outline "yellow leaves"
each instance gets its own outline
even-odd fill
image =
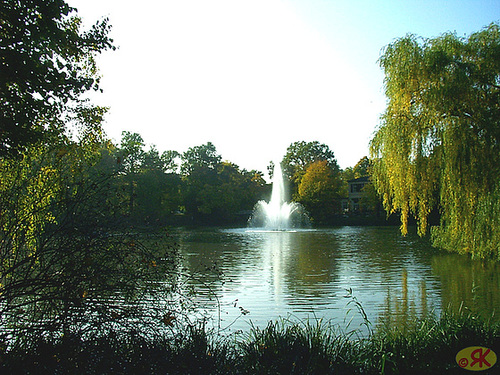
[[[404,235],[408,229],[408,219],[413,213],[418,219],[418,232],[421,236],[427,232],[429,214],[438,204],[442,214],[442,228],[433,231],[433,244],[447,249],[480,257],[489,256],[500,258],[498,243],[500,225],[493,225],[490,219],[500,217],[500,207],[496,206],[491,198],[492,186],[498,186],[498,170],[500,162],[499,154],[494,154],[484,148],[485,142],[474,133],[476,125],[471,116],[465,119],[437,116],[434,106],[429,112],[406,118],[397,116],[406,109],[403,104],[409,99],[403,95],[396,98],[391,104],[383,118],[384,122],[371,143],[371,152],[374,163],[372,179],[384,200],[384,207],[390,212],[401,211],[401,230]]]
[[[412,215],[418,216],[418,234],[425,234],[428,224],[428,217],[432,209],[439,205],[445,226],[439,233],[445,244],[477,253],[485,238],[499,236],[489,223],[489,218],[500,216],[500,208],[478,217],[482,207],[493,207],[481,203],[490,200],[493,186],[499,185],[500,152],[496,149],[493,153],[491,145],[500,142],[499,136],[485,136],[490,130],[499,127],[498,116],[493,116],[497,104],[490,88],[497,85],[496,78],[499,73],[494,53],[500,45],[500,34],[498,25],[492,25],[486,29],[467,38],[459,38],[450,33],[434,39],[419,39],[411,35],[397,40],[386,48],[379,62],[385,73],[385,91],[389,101],[380,126],[370,144],[371,157],[374,162],[372,179],[378,192],[383,198],[385,208],[390,212],[401,211],[401,231],[406,234],[408,224],[407,220]]]
[[[324,195],[329,191],[333,191],[335,188],[335,182],[333,172],[324,159],[313,163],[308,167],[299,184],[298,189],[299,200],[307,200],[318,199],[318,195]]]
[[[59,173],[55,167],[45,162],[39,149],[33,148],[23,155],[22,159],[12,162],[2,161],[0,172],[1,176],[0,193],[4,199],[2,203],[2,209],[9,213],[2,215],[0,224],[2,230],[7,231],[11,240],[10,251],[17,254],[21,250],[26,251],[29,256],[37,252],[37,239],[47,223],[54,223],[56,219],[51,209],[51,205],[60,188],[58,181]]]

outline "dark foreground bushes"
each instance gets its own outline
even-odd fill
[[[469,346],[485,346],[500,354],[500,328],[498,324],[491,324],[471,316],[455,316],[445,315],[439,319],[431,318],[415,321],[404,329],[396,329],[380,327],[368,338],[360,338],[355,331],[348,333],[340,331],[338,327],[319,321],[292,322],[285,320],[270,322],[265,329],[252,328],[249,333],[236,336],[223,337],[207,333],[202,328],[190,328],[185,332],[174,337],[156,337],[148,339],[130,333],[103,337],[89,337],[85,339],[69,336],[51,340],[39,338],[25,339],[22,347],[9,349],[5,346],[1,347],[0,364],[0,373],[5,374],[267,374],[461,374],[468,373],[456,364],[455,357],[459,350]],[[489,370],[483,372],[488,374],[500,373],[497,363]]]

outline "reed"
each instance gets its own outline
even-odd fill
[[[339,370],[343,373],[351,373],[355,370],[352,365],[358,342],[351,340],[351,334],[343,334],[338,327],[329,322],[318,319],[299,321],[293,321],[289,319],[282,319],[270,322],[263,330],[253,326],[248,335],[239,343],[240,361],[239,365],[242,374],[328,374]]]
[[[496,353],[500,353],[500,324],[495,324],[468,313],[462,311],[456,314],[445,313],[439,318],[431,316],[421,319],[415,319],[401,328],[382,326],[378,327],[359,353],[360,373],[376,374],[451,374],[462,373],[466,371],[459,368],[455,360],[455,356],[460,350],[470,346],[483,346],[493,349]]]
[[[445,313],[439,318],[431,316],[411,321],[402,328],[379,325],[365,338],[353,330],[346,332],[331,322],[319,319],[297,320],[289,317],[269,322],[265,328],[251,327],[247,333],[237,336],[223,336],[208,332],[203,325],[185,327],[184,331],[172,336],[161,335],[145,337],[134,332],[111,334],[84,338],[70,335],[58,338],[49,337],[45,338],[35,337],[24,341],[24,346],[8,350],[6,345],[0,345],[0,373],[26,374],[30,373],[89,374],[332,374],[458,374],[465,372],[455,363],[455,355],[462,349],[469,346],[485,346],[500,354],[500,326],[467,313],[455,315]],[[492,370],[498,370],[498,363]]]

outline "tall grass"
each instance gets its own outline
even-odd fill
[[[282,319],[270,322],[265,328],[251,327],[248,333],[238,336],[220,336],[207,332],[203,326],[189,326],[183,331],[174,336],[141,337],[133,332],[86,338],[68,335],[58,339],[34,338],[25,341],[25,346],[9,350],[0,345],[0,373],[15,374],[232,374],[461,374],[466,372],[455,363],[455,357],[459,350],[469,346],[485,346],[500,354],[500,326],[480,319],[468,314],[463,313],[458,315],[444,314],[441,318],[431,317],[415,320],[402,329],[392,327],[378,326],[369,337],[362,337],[354,331],[346,332],[330,322],[319,319],[303,320]],[[488,373],[500,373],[497,363]]]
[[[343,334],[336,326],[322,320],[318,319],[295,322],[288,319],[269,322],[266,328],[262,329],[252,327],[247,336],[239,345],[241,374],[328,374],[340,370],[344,373],[354,373],[353,358],[359,343],[350,339],[351,335]]]
[[[228,374],[234,362],[233,348],[218,341],[214,341],[201,327],[186,327],[186,332],[174,336],[161,336],[151,337],[137,336],[134,331],[113,335],[86,337],[84,340],[75,336],[49,340],[45,338],[34,338],[22,348],[18,347],[12,351],[7,352],[0,350],[0,374],[99,374]]]
[[[372,336],[359,354],[360,362],[365,364],[361,368],[361,372],[387,374],[462,374],[467,371],[459,368],[455,361],[456,354],[462,349],[471,346],[482,346],[490,348],[496,353],[500,355],[500,325],[491,323],[468,313],[460,312],[456,314],[445,313],[439,318],[430,316],[423,319],[415,319],[402,328],[392,327],[379,327]],[[500,373],[498,364],[492,373]]]

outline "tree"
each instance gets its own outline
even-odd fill
[[[222,162],[222,157],[218,154],[214,145],[209,142],[207,144],[190,148],[184,153],[181,168],[183,183],[183,200],[186,213],[190,215],[197,221],[213,224],[226,223],[233,220],[238,212],[251,210],[257,201],[262,198],[262,192],[265,183],[260,172],[240,170],[238,166],[226,161]]]
[[[228,162],[222,162],[218,170],[219,190],[222,194],[219,198],[222,203],[222,207],[226,214],[229,215],[242,211],[247,211],[251,210],[257,201],[262,198],[263,190],[265,183],[261,172],[253,171],[240,170],[236,164]]]
[[[92,89],[98,90],[99,79],[94,59],[97,53],[114,48],[108,34],[110,28],[107,18],[95,24],[91,30],[84,32],[80,29],[80,18],[71,15],[74,10],[63,0],[33,0],[29,1],[2,1],[0,5],[0,130],[0,156],[17,156],[29,146],[43,139],[49,141],[63,132],[68,123],[63,119],[87,105],[80,95]]]
[[[154,222],[164,224],[164,218],[173,212],[179,209],[180,201],[180,193],[179,191],[181,183],[180,176],[174,173],[167,173],[167,170],[176,169],[174,159],[178,154],[174,151],[163,152],[161,156],[155,146],[151,146],[150,150],[144,153],[143,160],[137,179],[136,197],[137,211],[133,214],[150,225]]]
[[[157,149],[155,145],[151,145],[149,150],[145,152],[144,152],[142,165],[142,169],[149,170],[156,170],[164,172],[165,171],[165,167],[164,162]]]
[[[439,208],[441,215],[441,225],[432,231],[434,244],[443,248],[470,254],[475,257],[493,257],[500,260],[500,124],[500,28],[496,23],[464,39],[448,33],[434,39],[424,39],[409,35],[387,46],[379,62],[385,73],[385,92],[389,100],[381,124],[371,142],[373,165],[372,179],[388,212],[401,211],[402,232],[406,234],[409,215],[417,216],[419,234],[423,235],[428,228],[428,218],[432,208]]]
[[[181,180],[179,175],[175,172],[177,168],[176,159],[180,155],[175,151],[166,151],[160,154],[155,145],[150,146],[149,150],[145,151],[145,144],[141,134],[123,131],[120,144],[115,153],[120,168],[117,183],[120,188],[118,196],[122,199],[123,214],[129,217],[130,221],[134,223],[159,224],[164,224],[164,219],[174,211],[178,211],[181,201],[180,192]]]
[[[358,178],[368,176],[370,175],[370,169],[371,163],[367,156],[365,156],[359,160],[357,164],[353,167],[348,167],[342,171],[342,178],[345,184],[345,188],[347,189],[347,181]]]
[[[72,9],[62,0],[41,0],[19,1],[1,1],[0,8],[0,297],[0,341],[11,348],[30,337],[68,337],[68,333],[123,331],[141,320],[139,311],[148,310],[150,317],[155,314],[135,296],[153,295],[147,284],[159,277],[163,282],[167,272],[173,268],[171,247],[147,247],[124,229],[116,219],[115,191],[112,182],[116,165],[110,157],[113,151],[103,136],[102,121],[106,109],[93,106],[80,97],[86,91],[98,88],[99,79],[94,61],[94,55],[111,47],[106,19],[87,32],[80,31],[80,20],[70,16]],[[156,331],[160,315],[154,323]]]
[[[183,199],[185,208],[188,213],[194,215],[204,215],[211,214],[213,205],[217,199],[214,194],[217,183],[217,169],[222,159],[217,153],[215,146],[210,141],[207,144],[190,148],[183,154],[181,166],[181,172],[183,179]]]
[[[360,159],[353,169],[354,174],[354,178],[358,178],[366,176],[368,176],[370,171],[370,166],[371,162],[367,156],[364,156],[364,157]]]
[[[118,151],[119,157],[119,162],[122,166],[124,172],[128,174],[133,174],[138,173],[140,168],[144,161],[145,155],[144,149],[145,145],[144,141],[141,135],[137,133],[132,133],[127,131],[123,131],[119,149]],[[150,153],[150,157],[153,155]]]
[[[137,185],[138,175],[143,164],[144,163],[145,153],[143,149],[145,145],[141,135],[137,133],[131,133],[127,131],[123,131],[120,146],[117,151],[121,174],[121,180],[123,188],[123,196],[127,203],[128,209],[127,214],[130,216],[134,216],[137,207],[136,206]]]
[[[161,160],[163,164],[163,167],[164,171],[172,173],[176,173],[178,168],[178,165],[176,161],[180,156],[180,155],[177,151],[171,150],[166,150],[168,151],[164,151],[161,155]]]
[[[302,176],[310,164],[317,161],[324,160],[328,162],[332,168],[339,169],[334,154],[327,145],[321,144],[317,141],[310,142],[300,141],[292,143],[287,149],[287,152],[283,158],[282,163],[285,174],[291,179],[295,180],[296,183],[299,183]]]
[[[340,209],[341,182],[339,173],[332,169],[326,160],[320,160],[310,164],[303,176],[298,187],[298,192],[296,198],[297,201],[303,204],[313,218],[320,222],[324,222],[331,218],[334,213],[339,213]]]
[[[221,162],[223,158],[217,154],[216,148],[211,142],[207,142],[205,145],[197,146],[189,148],[182,156],[183,161],[181,165],[181,174],[185,176],[188,175],[198,168],[207,168],[213,171],[215,171]]]
[[[335,158],[334,154],[327,145],[318,143],[318,141],[310,142],[301,141],[292,143],[287,149],[287,151],[282,161],[283,171],[284,175],[293,183],[293,198],[295,200],[301,180],[309,166],[313,163],[319,161],[326,161],[335,174],[340,174],[340,169]]]
[[[146,293],[147,283],[156,278],[165,280],[166,273],[172,269],[173,247],[149,247],[120,225],[112,180],[113,176],[106,160],[101,159],[102,143],[88,142],[76,142],[61,138],[57,144],[50,145],[30,146],[18,159],[0,158],[0,278],[0,314],[2,318],[0,326],[0,341],[14,345],[33,337],[65,336],[69,333],[98,332],[104,335],[111,330],[129,326],[136,316],[150,307],[142,306],[136,293]]]

